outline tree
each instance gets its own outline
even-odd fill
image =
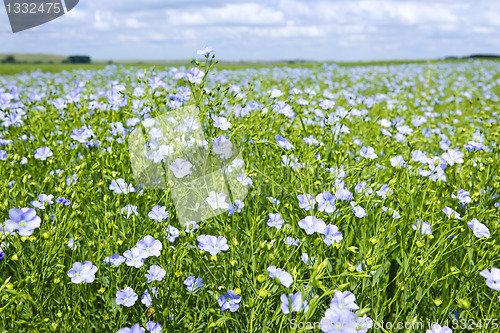
[[[14,56],[13,55],[9,55],[3,59],[2,62],[3,63],[15,63],[16,61]]]

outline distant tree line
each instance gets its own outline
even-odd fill
[[[57,61],[51,60],[43,61],[42,60],[38,60],[26,61],[27,60],[20,61],[15,58],[14,55],[7,55],[7,56],[0,60],[0,63],[5,64],[26,64],[30,63],[35,64],[39,64],[46,63],[53,64]],[[62,62],[63,63],[91,63],[91,58],[88,56],[70,56],[66,59],[62,60]],[[61,62],[60,60],[56,62]]]
[[[88,56],[69,56],[67,60],[63,61],[63,63],[91,63],[91,58]]]
[[[15,57],[13,55],[10,55],[6,56],[3,60],[2,58],[1,63],[11,64],[12,63],[16,63]]]
[[[471,55],[462,57],[453,56],[449,56],[444,59],[448,60],[456,60],[475,59],[496,59],[500,58],[500,55],[486,54],[475,54]]]

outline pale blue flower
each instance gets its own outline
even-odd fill
[[[321,193],[316,196],[316,201],[318,204],[318,210],[329,214],[334,212],[335,210],[335,203],[336,197],[326,190],[325,192]]]
[[[327,99],[325,99],[321,101],[319,105],[322,109],[326,110],[333,109],[335,105],[335,102],[331,100]]]
[[[146,290],[141,298],[141,302],[146,306],[148,307],[152,305],[152,301],[153,301],[152,297],[148,290]],[[150,289],[152,293],[155,297],[156,299],[158,296],[158,289],[157,291],[156,287],[151,287],[151,289]]]
[[[214,138],[212,139],[213,145],[212,149],[214,153],[225,159],[231,158],[232,154],[232,143],[223,135],[218,136],[220,137]]]
[[[104,258],[104,262],[113,266],[117,267],[119,266],[126,261],[126,258],[118,254],[115,254],[110,257],[106,257]]]
[[[272,202],[272,203],[278,206],[280,203],[281,202],[277,199],[273,197],[269,197],[271,196],[265,198],[269,200]]]
[[[172,242],[170,243],[174,242],[177,237],[179,237],[180,234],[178,229],[170,225],[167,225],[166,230],[166,237],[167,241]]]
[[[453,331],[447,326],[442,326],[436,323],[433,323],[431,327],[431,328],[426,330],[426,333],[452,333]]]
[[[136,248],[138,249],[142,252],[142,256],[143,258],[147,258],[151,256],[155,256],[158,257],[160,256],[160,252],[162,248],[162,244],[159,240],[155,240],[152,236],[148,235],[143,238],[143,239],[138,242],[137,241]]]
[[[127,327],[122,328],[116,333],[144,333],[144,331],[140,326],[138,323],[136,324],[135,324],[129,328]]]
[[[390,160],[390,164],[391,162],[392,167],[400,167],[404,168],[406,165],[406,161],[405,163],[404,159],[402,155],[399,155],[394,157],[393,156]]]
[[[53,155],[52,151],[47,147],[42,147],[44,148],[40,148],[36,149],[34,157],[36,158],[34,159],[38,159],[43,161],[50,157],[54,156]]]
[[[423,164],[427,164],[428,159],[425,153],[419,150],[415,150],[411,152],[412,160]]]
[[[293,278],[290,273],[286,272],[279,268],[276,268],[276,266],[269,266],[267,270],[271,279],[278,279],[281,284],[286,287],[289,288],[293,282]]]
[[[109,184],[109,189],[113,191],[117,194],[127,194],[131,192],[135,192],[135,189],[132,184],[127,184],[124,179],[120,178],[116,180],[112,179],[110,186]]]
[[[416,223],[412,224],[412,228],[417,231],[418,230],[420,231],[422,235],[431,235],[432,233],[431,225],[423,220],[418,219],[417,218]]]
[[[271,227],[274,227],[279,230],[281,229],[284,223],[284,222],[280,214],[278,213],[269,213],[269,218],[267,222],[267,225]]]
[[[413,133],[413,129],[411,128],[407,125],[401,125],[403,126],[398,126],[396,127],[399,133],[406,135],[409,135]]]
[[[214,191],[211,191],[205,201],[208,203],[213,210],[216,210],[220,208],[223,209],[228,209],[229,205],[229,204],[225,202],[227,195],[223,193],[218,193]]]
[[[224,117],[220,117],[213,115],[212,114],[212,118],[214,127],[218,128],[224,131],[230,128],[232,125],[231,123],[226,120],[228,119]]]
[[[92,283],[95,279],[95,274],[98,270],[96,266],[89,261],[85,261],[83,264],[79,262],[75,262],[72,267],[67,274],[71,279],[72,283],[79,284],[83,282],[88,283]]]
[[[252,186],[253,184],[253,182],[251,178],[249,177],[244,173],[238,176],[237,175],[237,180],[244,186],[249,185],[247,186]]]
[[[294,148],[294,145],[290,143],[288,138],[285,138],[279,134],[275,136],[276,141],[278,145],[279,146],[284,149],[289,150]]]
[[[138,298],[138,296],[131,287],[126,287],[125,289],[117,291],[116,296],[116,304],[121,305],[128,307],[130,307],[134,305]]]
[[[217,237],[209,235],[201,235],[196,238],[199,243],[198,248],[203,251],[209,252],[213,257],[222,251],[227,251],[229,248],[226,238],[222,236]]]
[[[311,135],[307,136],[309,137],[303,138],[303,141],[308,145],[313,145],[315,146],[319,144],[319,143],[320,142]]]
[[[291,237],[289,236],[288,236],[284,239],[284,243],[287,245],[292,246],[298,246],[299,240]]]
[[[301,194],[303,195],[298,195],[297,197],[299,201],[299,207],[302,208],[307,211],[310,210],[314,209],[316,202],[313,196],[309,194]]]
[[[460,214],[451,208],[446,206],[445,207],[442,211],[446,214],[448,218],[451,218],[461,220],[461,218]]]
[[[480,275],[486,279],[486,283],[488,287],[494,290],[499,291],[500,291],[500,269],[493,267],[492,267],[490,272],[488,269],[484,269],[484,270],[480,272]]]
[[[162,269],[160,266],[156,265],[152,265],[148,270],[146,275],[145,273],[145,276],[147,279],[147,283],[150,283],[154,281],[162,281],[162,280],[166,274],[166,270]]]
[[[352,310],[358,310],[359,306],[355,303],[356,298],[354,294],[352,292],[346,291],[342,292],[342,291],[335,290],[334,295],[334,297],[331,302],[330,305],[331,308],[343,309]]]
[[[356,324],[356,314],[346,309],[330,308],[325,311],[324,317],[320,320],[320,327],[323,332],[328,333],[340,332],[345,333],[357,333]]]
[[[233,203],[229,203],[228,210],[228,216],[230,216],[235,213],[241,213],[241,211],[244,206],[245,205],[243,201],[239,200],[235,200],[235,202]]]
[[[200,289],[204,287],[203,281],[202,278],[195,278],[195,276],[189,276],[184,282],[188,290],[188,291],[192,291],[196,289]]]
[[[198,223],[195,221],[189,221],[185,223],[185,231],[186,233],[190,233],[196,231],[199,227]]]
[[[368,215],[362,207],[358,205],[353,205],[352,208],[352,210],[356,217],[360,218],[364,218],[364,217],[368,216]]]
[[[479,238],[483,237],[488,238],[490,237],[490,232],[486,225],[485,225],[481,223],[475,218],[474,217],[471,221],[467,222],[467,224],[471,229],[476,237]]]
[[[77,249],[79,245],[79,243],[74,241],[74,238],[72,237],[68,240],[67,245],[70,249],[71,250],[73,251]]]
[[[138,217],[137,206],[129,204],[122,208],[121,211],[122,214],[126,214],[126,218],[128,218],[133,214]]]
[[[452,198],[460,200],[459,201],[459,203],[463,206],[461,207],[465,207],[466,204],[471,202],[471,200],[470,193],[462,189],[460,189],[457,191],[457,195],[452,194]]]
[[[198,55],[207,56],[211,53],[215,51],[214,50],[211,46],[205,46],[198,50],[197,49],[197,53]]]
[[[456,162],[457,164],[461,164],[464,162],[463,158],[464,154],[459,151],[453,149],[449,149],[447,152],[442,154],[441,156],[443,160],[451,166],[453,166]]]
[[[334,243],[339,243],[343,238],[341,231],[340,233],[337,226],[330,224],[327,224],[323,233],[325,236],[323,240],[325,244],[330,245]]]
[[[125,264],[128,266],[132,266],[136,268],[143,266],[145,259],[143,255],[143,251],[142,251],[135,247],[134,247],[129,250],[125,251],[123,255],[126,259],[126,260]]]
[[[179,178],[183,178],[188,175],[191,175],[192,173],[191,169],[193,165],[188,161],[184,160],[185,159],[176,158],[174,162],[170,165],[170,169],[174,174],[175,177],[181,179]]]
[[[316,232],[319,233],[323,234],[325,232],[326,226],[325,222],[321,219],[319,219],[313,216],[308,216],[298,222],[298,224],[306,233],[306,234],[310,235]]]
[[[189,69],[186,75],[189,81],[190,82],[194,84],[201,84],[203,77],[204,79],[205,73],[198,68],[196,67]]]
[[[383,184],[381,188],[377,191],[376,190],[376,194],[384,199],[386,199],[388,193],[393,191],[388,187],[388,185],[387,184]]]
[[[362,147],[359,153],[360,153],[361,157],[367,158],[370,159],[376,159],[378,156],[375,152],[373,148],[369,146],[367,147]]]
[[[234,312],[238,310],[240,301],[241,301],[241,296],[235,294],[235,292],[231,290],[228,290],[224,295],[220,295],[218,299],[218,303],[221,308],[222,311],[230,310],[230,312]]]
[[[271,90],[270,90],[266,93],[270,94],[270,97],[273,98],[278,98],[282,96],[283,96],[283,92],[278,89],[273,89]]]
[[[158,222],[162,222],[164,220],[169,218],[169,212],[166,211],[166,207],[165,206],[161,206],[157,205],[152,208],[151,212],[148,213],[148,217]]]
[[[159,323],[151,321],[148,321],[146,325],[146,330],[151,333],[161,333],[162,331],[162,327]]]
[[[27,237],[32,235],[35,229],[36,229],[40,226],[41,220],[36,214],[35,210],[31,208],[27,208],[17,209],[14,208],[9,210],[9,220],[5,221],[4,225],[5,229],[9,234],[15,231],[21,236]]]
[[[283,101],[279,101],[273,106],[273,110],[279,114],[282,114],[289,118],[293,118],[295,115],[290,105]]]
[[[344,201],[349,201],[353,199],[353,194],[349,190],[345,189],[343,184],[340,186],[339,186],[335,193],[335,196],[337,200]]]
[[[70,134],[70,138],[80,143],[84,143],[88,141],[94,134],[92,130],[86,125],[82,127],[82,128],[73,130],[71,136]]]
[[[281,302],[281,308],[284,315],[294,312],[298,312],[304,310],[306,313],[309,307],[308,306],[307,300],[302,301],[302,293],[298,292],[294,294],[282,294],[280,298]]]

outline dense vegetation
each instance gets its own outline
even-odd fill
[[[499,224],[499,126],[500,66],[495,61],[348,67],[333,66],[218,69],[209,49],[204,51],[205,61],[192,63],[191,67],[144,69],[109,66],[99,69],[78,69],[56,73],[33,72],[0,77],[0,234],[2,238],[0,268],[0,330],[11,332],[97,332],[136,331],[142,326],[149,331],[182,332],[285,332],[309,328],[326,332],[365,332],[383,323],[417,323],[445,325],[459,333],[464,327],[491,332],[500,317]],[[237,181],[248,191],[244,199],[231,201],[232,196],[215,190],[205,202],[220,215],[183,224],[169,187],[157,190],[136,181],[129,151],[129,138],[135,130],[151,134],[157,117],[168,116],[185,106],[194,109],[205,139],[200,146],[216,148],[218,143],[229,141],[240,147],[244,168]],[[164,177],[170,168],[179,179],[192,172],[188,166],[165,163]],[[404,331],[385,326],[385,331]],[[167,151],[158,160],[167,159]]]

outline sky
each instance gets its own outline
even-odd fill
[[[0,53],[45,53],[67,55],[88,55],[97,60],[149,59],[153,60],[186,59],[196,56],[196,51],[203,46],[212,46],[220,60],[288,60],[355,61],[410,59],[435,59],[453,55],[463,56],[475,53],[500,54],[500,0],[349,0],[345,1],[287,0],[98,0],[81,0],[77,6],[62,17],[35,28],[12,34],[5,7],[0,8]]]

